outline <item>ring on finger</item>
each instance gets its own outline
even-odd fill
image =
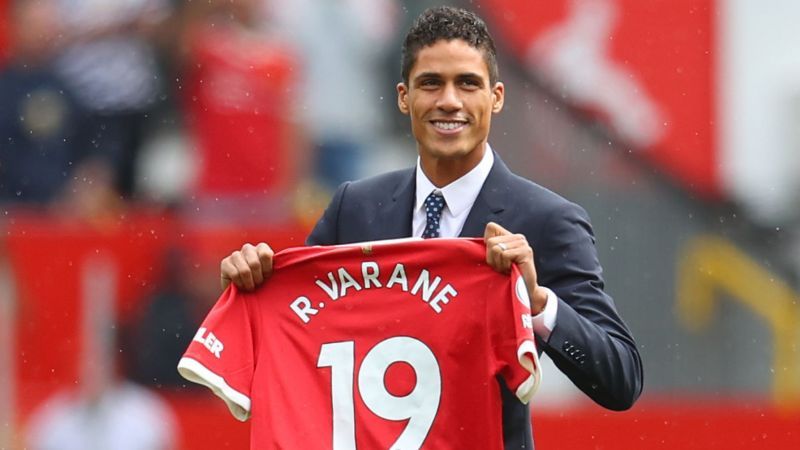
[[[502,243],[497,243],[496,246],[500,247],[501,251],[506,251],[508,248],[506,244]]]

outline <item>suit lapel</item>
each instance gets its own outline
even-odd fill
[[[503,225],[503,217],[508,211],[508,207],[511,196],[509,190],[509,180],[513,175],[498,155],[494,152],[494,163],[472,207],[459,236],[464,237],[482,237],[487,223],[492,221]]]
[[[412,234],[412,222],[413,208],[415,196],[415,183],[414,170],[410,169],[404,175],[393,191],[391,200],[380,207],[376,223],[378,227],[376,239],[393,239],[410,237]]]

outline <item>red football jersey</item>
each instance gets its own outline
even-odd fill
[[[515,266],[510,276],[498,273],[485,264],[485,245],[481,239],[431,239],[376,242],[361,244],[293,248],[275,254],[273,276],[253,294],[230,288],[224,292],[205,320],[177,367],[186,379],[206,385],[225,401],[234,416],[241,420],[252,417],[251,448],[328,449],[503,449],[501,399],[497,377],[501,377],[522,402],[528,402],[539,384],[539,364],[534,343],[527,290]]]

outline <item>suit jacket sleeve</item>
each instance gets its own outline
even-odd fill
[[[641,393],[643,378],[641,359],[631,334],[619,315],[610,296],[605,293],[601,267],[598,259],[593,232],[586,212],[579,206],[567,202],[565,206],[553,209],[542,227],[542,237],[534,247],[539,283],[553,290],[559,298],[558,313],[555,326],[546,342],[540,342],[557,367],[569,377],[572,382],[599,404],[613,410],[629,409]]]

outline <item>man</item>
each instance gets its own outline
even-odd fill
[[[307,240],[307,245],[324,245],[413,236],[434,237],[485,237],[487,263],[497,271],[507,272],[512,263],[518,266],[525,280],[531,300],[537,344],[575,384],[601,406],[616,410],[629,409],[642,391],[641,360],[631,334],[617,312],[611,298],[603,292],[604,283],[588,218],[583,209],[534,183],[513,174],[487,144],[492,114],[502,111],[505,85],[498,81],[495,47],[483,21],[471,12],[450,7],[436,7],[423,12],[410,29],[403,46],[402,63],[403,81],[397,85],[399,110],[409,116],[419,155],[416,169],[401,170],[341,185]],[[266,243],[246,245],[221,261],[222,287],[232,282],[246,290],[252,289],[271,274],[273,252]],[[505,448],[532,448],[529,411],[503,386],[504,405],[503,412]]]
[[[79,149],[74,142],[83,126],[83,117],[72,92],[54,73],[50,64],[59,32],[58,12],[53,1],[26,1],[9,3],[9,31],[11,58],[6,66],[0,68],[0,157],[0,203],[23,203],[43,206],[55,201],[63,192],[73,173],[73,167],[78,163]]]
[[[85,112],[85,125],[82,135],[77,138],[83,158],[102,161],[95,164],[110,172],[114,190],[126,198],[134,192],[136,162],[144,140],[148,118],[160,100],[161,91],[159,70],[154,42],[160,28],[170,13],[169,1],[165,0],[130,0],[113,2],[92,0],[57,0],[59,18],[64,26],[59,35],[64,45],[54,62],[57,73],[74,92],[78,104]]]

